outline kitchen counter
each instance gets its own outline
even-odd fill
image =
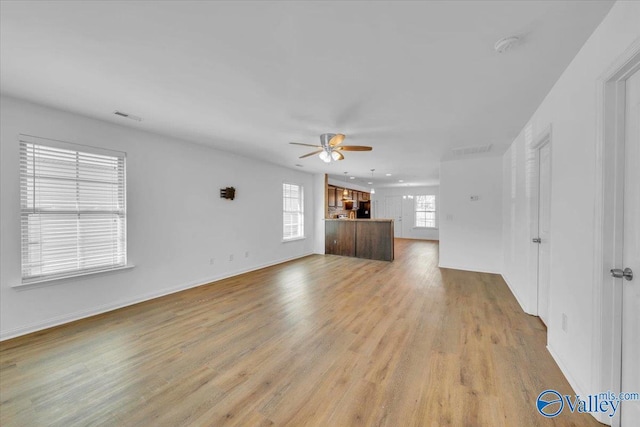
[[[325,253],[339,255],[379,260],[394,261],[394,221],[390,219],[325,219]]]
[[[359,218],[360,219],[339,218],[334,218],[330,219],[325,219],[325,221],[348,221],[355,222],[359,221],[368,222],[392,222],[395,220],[391,219],[381,219],[377,218],[373,219]]]

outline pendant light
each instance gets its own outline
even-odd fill
[[[372,178],[371,183],[372,185],[373,183],[373,174],[375,170],[376,169],[371,169]],[[370,191],[370,194],[375,194],[375,189],[372,187]]]
[[[344,172],[344,176],[345,186],[343,190],[343,200],[347,200],[348,198],[348,191],[346,187],[347,181],[347,176],[348,172]]]

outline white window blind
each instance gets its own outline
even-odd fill
[[[117,152],[45,139],[20,135],[20,144],[22,271],[23,282],[37,281],[123,267],[127,264],[126,243],[126,212],[125,153]]]
[[[304,236],[303,194],[303,187],[298,185],[293,184],[283,183],[283,240],[288,240],[305,237]]]
[[[415,199],[415,227],[427,227],[436,228],[436,199],[435,195],[417,195]]]

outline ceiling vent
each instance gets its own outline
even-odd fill
[[[455,157],[459,157],[476,155],[490,152],[492,148],[492,144],[486,144],[488,145],[476,146],[460,147],[452,149],[452,152]]]

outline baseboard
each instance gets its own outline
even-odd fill
[[[438,267],[441,268],[453,269],[458,270],[476,272],[482,273],[497,274],[501,274],[499,271],[489,270],[472,267],[466,266],[455,265],[445,264],[439,263]]]
[[[394,239],[418,240],[423,241],[438,242],[439,244],[439,239],[437,238],[431,238],[413,237],[394,237]]]
[[[546,348],[560,369],[574,391],[576,395],[587,395],[582,391],[584,391],[583,387],[571,376],[567,367],[567,366],[559,355],[555,352],[550,344],[547,344]]]
[[[313,255],[313,251],[298,256],[286,258],[231,272],[203,278],[142,295],[135,298],[111,303],[100,306],[87,310],[83,310],[66,315],[58,316],[43,322],[38,322],[25,326],[5,331],[0,332],[0,341],[6,340],[58,326],[104,313],[182,291],[214,282],[283,263],[308,256]]]
[[[514,297],[520,306],[523,311],[524,312],[529,315],[537,316],[537,313],[533,313],[528,310],[527,310],[526,306],[515,291],[515,289],[510,282],[506,275],[502,274],[501,275],[502,277]]]
[[[585,388],[570,374],[566,364],[559,355],[555,352],[550,344],[547,344],[547,349],[574,391],[574,395],[585,396],[590,394],[594,394],[606,391],[607,390],[592,390],[589,392],[585,392]],[[599,422],[608,425],[612,425],[612,420],[604,413],[599,414],[602,418],[593,413],[589,413]]]

